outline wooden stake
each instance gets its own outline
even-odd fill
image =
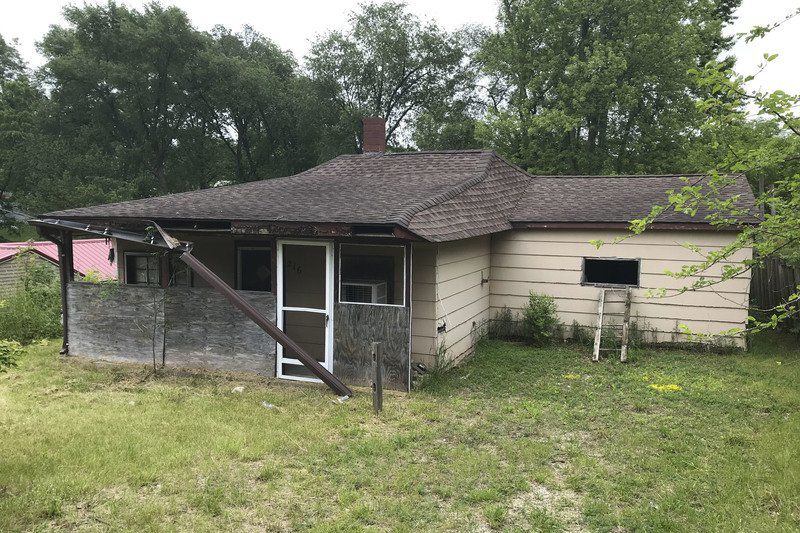
[[[373,381],[372,385],[373,397],[373,407],[376,415],[382,411],[383,405],[383,381],[382,377],[383,361],[382,351],[379,342],[372,342],[371,348],[372,356],[372,361]]]
[[[620,362],[627,362],[627,353],[629,337],[629,329],[631,305],[631,290],[629,287],[626,291],[626,295],[624,313],[622,328],[622,332],[620,356]]]
[[[598,316],[595,337],[593,355],[592,361],[599,362],[602,333],[605,290],[601,288],[598,301]]]

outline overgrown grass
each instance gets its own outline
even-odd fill
[[[30,253],[19,255],[15,260],[20,262],[22,267],[22,275],[19,288],[6,298],[0,300],[0,340],[4,339],[27,343],[37,339],[57,336],[61,334],[61,298],[60,285],[56,271]]]
[[[412,395],[390,394],[381,417],[372,416],[367,391],[340,405],[326,389],[221,374],[169,373],[154,378],[145,369],[58,359],[56,341],[29,347],[17,368],[0,376],[0,530],[45,529],[205,530],[242,529],[345,531],[365,529],[418,530],[628,530],[787,531],[800,529],[800,351],[774,339],[759,343],[752,354],[729,355],[642,351],[627,366],[609,359],[593,365],[582,351],[568,346],[535,349],[502,342],[483,343],[476,358],[450,372],[438,374]],[[236,385],[244,385],[244,394],[231,393]]]

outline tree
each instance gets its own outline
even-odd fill
[[[193,107],[192,95],[187,90],[204,39],[190,24],[185,14],[177,8],[164,8],[155,3],[148,4],[141,13],[111,2],[103,6],[66,7],[63,14],[70,27],[53,27],[41,42],[41,49],[47,59],[44,70],[59,121],[73,133],[79,133],[91,145],[99,148],[113,161],[109,170],[128,179],[133,176],[143,177],[144,192],[166,193],[171,190],[168,180],[169,165],[178,145],[181,131],[190,119]]]
[[[478,138],[534,173],[623,173],[683,171],[683,158],[694,130],[700,123],[700,116],[693,104],[698,95],[688,71],[725,52],[731,44],[720,32],[740,0],[501,0],[498,18],[500,30],[486,39],[479,57],[488,81],[489,114],[479,129]]]
[[[298,75],[297,66],[291,55],[282,51],[271,41],[247,26],[241,34],[235,34],[223,27],[218,26],[212,31],[210,45],[201,56],[202,65],[196,76],[193,89],[197,94],[200,105],[198,113],[208,125],[210,135],[219,141],[233,162],[234,181],[248,181],[296,173],[317,164],[319,160],[315,144],[319,131],[313,118],[321,115],[306,81]]]
[[[476,137],[476,131],[479,119],[475,117],[480,113],[475,109],[481,107],[478,103],[458,99],[454,101],[444,102],[439,106],[435,106],[420,113],[414,123],[412,138],[413,143],[421,150],[448,150],[482,148],[482,144]]]
[[[194,30],[185,13],[174,7],[165,8],[153,3],[138,11],[111,2],[102,6],[66,7],[64,27],[52,27],[40,44],[47,61],[41,73],[49,98],[43,98],[31,125],[28,141],[13,150],[26,167],[15,184],[17,199],[33,212],[130,199],[212,186],[218,182],[247,181],[297,173],[334,154],[319,138],[339,120],[330,110],[320,108],[320,102],[330,101],[331,89],[300,74],[293,57],[248,27],[238,34],[219,26],[209,33]]]
[[[13,46],[6,43],[0,35],[0,227],[10,226],[13,230],[16,221],[5,218],[12,207],[8,196],[15,192],[15,185],[19,183],[27,165],[26,159],[22,157],[24,148],[31,140],[35,113],[43,98],[42,94],[31,81],[26,66]]]
[[[716,285],[747,272],[767,257],[778,257],[793,265],[800,265],[800,117],[797,113],[800,96],[782,91],[753,90],[748,87],[759,75],[741,75],[728,64],[712,59],[702,67],[691,71],[700,86],[708,91],[709,96],[697,104],[705,119],[702,129],[711,145],[710,152],[715,164],[708,168],[709,181],[703,185],[688,184],[679,190],[671,191],[663,204],[654,206],[649,216],[631,222],[631,234],[636,235],[646,230],[666,212],[674,211],[694,216],[700,208],[709,212],[705,220],[716,226],[736,226],[740,231],[733,242],[719,250],[704,252],[699,247],[691,247],[702,255],[702,260],[673,273],[674,278],[685,280],[692,279],[679,293]],[[756,224],[740,225],[738,220],[744,213],[737,197],[726,196],[724,192],[734,175],[739,173],[755,176],[761,184],[767,182],[772,186],[762,187],[756,199],[760,212],[747,214],[756,216]],[[749,331],[753,332],[775,327],[800,315],[800,286],[784,303],[770,309],[752,309]],[[747,42],[761,37],[800,13],[800,8],[783,21],[763,27],[757,27],[743,37]],[[736,253],[749,248],[753,249],[753,259],[734,261]],[[705,277],[704,273],[717,266],[721,266],[721,276],[717,278]],[[778,56],[766,54],[758,73]]]
[[[360,140],[357,135],[359,121],[364,116],[381,116],[387,120],[386,141],[401,145],[408,135],[407,128],[420,113],[449,101],[471,82],[471,74],[465,60],[466,46],[462,33],[447,33],[433,23],[424,24],[407,10],[403,3],[387,2],[363,4],[358,12],[351,13],[349,30],[343,31],[332,31],[314,43],[310,54],[306,59],[307,67],[316,83],[335,88],[333,103],[338,111],[342,128],[350,133],[350,139],[360,150]]]

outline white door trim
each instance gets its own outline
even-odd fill
[[[334,279],[333,241],[278,240],[276,261],[277,265],[276,281],[277,285],[276,297],[277,323],[278,328],[283,330],[283,317],[284,311],[304,312],[322,314],[326,316],[325,327],[325,360],[322,364],[328,371],[333,372],[333,333]],[[325,258],[325,309],[284,306],[283,281],[283,247],[287,245],[318,246],[324,247],[326,251]],[[277,343],[276,364],[276,374],[278,378],[312,382],[322,382],[317,378],[290,375],[283,372],[283,364],[302,365],[299,360],[283,356],[283,346]]]

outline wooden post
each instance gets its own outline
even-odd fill
[[[59,354],[68,355],[69,351],[68,310],[67,291],[68,284],[74,280],[72,240],[72,233],[65,231],[61,231],[59,239],[50,238],[57,244],[58,256],[58,261],[61,291],[62,319],[62,347]]]
[[[600,292],[598,302],[598,313],[597,324],[595,334],[593,356],[592,360],[596,362],[599,361],[602,337],[603,317],[604,307],[605,289],[600,289]]]
[[[627,288],[626,292],[624,312],[621,339],[620,362],[627,362],[627,355],[629,336],[629,328],[631,305],[631,289]]]
[[[382,375],[383,365],[383,357],[381,348],[379,342],[372,342],[371,348],[372,356],[373,384],[372,382],[373,400],[373,407],[376,415],[382,411],[383,405],[383,379]]]

